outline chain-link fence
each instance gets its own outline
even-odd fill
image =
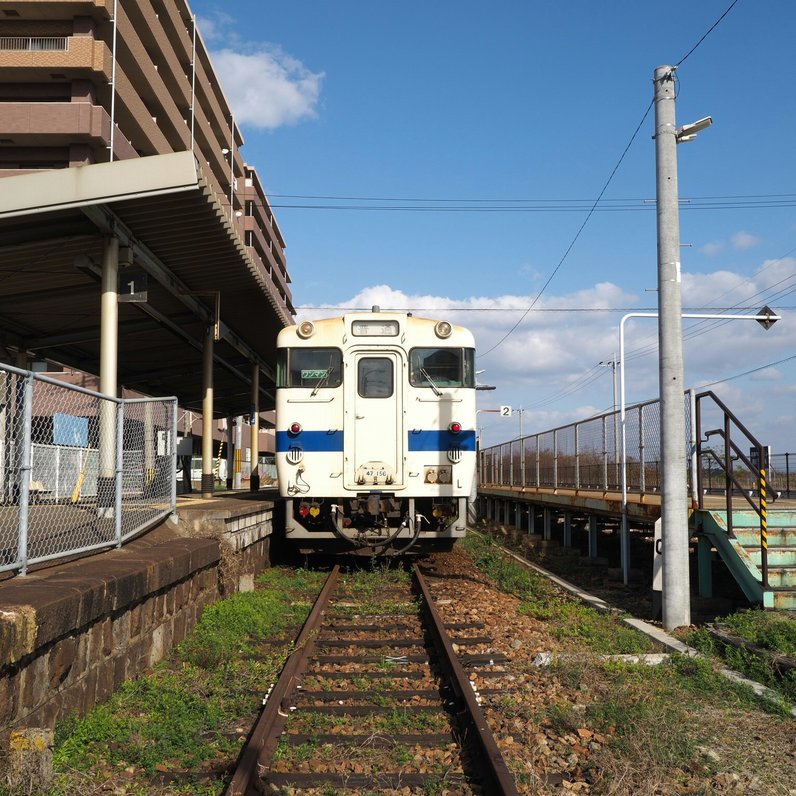
[[[0,571],[17,569],[24,573],[30,564],[120,544],[172,512],[176,506],[175,475],[176,399],[117,399],[10,366],[0,364]]]

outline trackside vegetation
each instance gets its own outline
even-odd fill
[[[224,780],[237,755],[269,685],[274,681],[290,645],[326,575],[321,573],[273,567],[258,577],[256,591],[238,594],[207,607],[193,633],[180,645],[170,659],[160,664],[148,675],[125,683],[117,693],[82,719],[71,718],[57,725],[54,760],[57,776],[48,796],[64,796],[93,791],[99,783],[106,782],[111,792],[130,794],[188,794],[208,796],[222,792]]]
[[[491,537],[473,533],[457,545],[458,552],[502,591],[516,598],[517,611],[540,622],[551,653],[548,664],[523,664],[543,686],[539,696],[508,690],[494,705],[512,727],[534,728],[517,736],[522,753],[513,769],[530,791],[538,785],[529,767],[535,738],[562,736],[580,758],[579,768],[592,796],[623,796],[640,793],[786,793],[792,780],[783,746],[792,735],[793,722],[785,706],[761,701],[749,688],[727,681],[718,670],[727,663],[794,700],[794,682],[773,669],[761,671],[739,651],[724,649],[705,630],[690,630],[686,641],[706,654],[698,658],[674,655],[661,666],[638,665],[607,656],[658,652],[648,637],[624,624],[618,612],[599,612],[574,599],[542,575],[507,557]],[[233,596],[208,607],[190,637],[148,675],[126,683],[113,697],[83,718],[66,719],[56,727],[55,783],[45,796],[72,796],[76,793],[116,793],[131,796],[218,796],[223,793],[242,745],[269,686],[275,679],[327,573],[276,567],[262,573],[253,592]],[[796,620],[748,610],[721,622],[757,646],[791,656],[796,652]],[[397,611],[379,595],[377,585],[407,578],[402,569],[375,562],[369,569],[346,578],[352,603],[365,601],[374,614]],[[397,714],[366,730],[381,734],[399,734],[407,717]],[[329,717],[320,716],[307,732],[320,733]],[[405,750],[392,750],[398,761]]]

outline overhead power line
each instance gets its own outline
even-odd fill
[[[445,312],[450,313],[475,312],[526,312],[525,308],[499,306],[481,307],[428,307],[405,306],[401,307],[381,307],[382,312]],[[658,307],[565,307],[561,308],[537,308],[536,313],[615,313],[642,312],[655,312]],[[294,308],[299,311],[370,312],[372,306],[325,306],[299,305]],[[735,306],[727,307],[706,306],[702,307],[684,307],[683,312],[725,312],[758,311],[758,306]],[[788,310],[796,308],[791,306],[778,306],[778,310]]]
[[[749,370],[718,380],[711,382],[707,384],[701,385],[700,389],[713,386],[719,384],[737,379],[784,363],[796,359],[796,354],[765,364]]]
[[[734,0],[716,21],[696,43],[677,63],[675,66],[678,67],[701,45],[712,32],[724,19],[738,2],[738,0]]]
[[[356,200],[343,197],[305,197],[313,202],[293,203],[272,202],[269,207],[276,209],[353,212],[448,213],[574,213],[578,212],[601,213],[651,212],[656,210],[656,203],[653,199],[593,200],[567,199],[420,199],[402,198],[362,199]],[[679,204],[681,210],[719,211],[747,209],[770,209],[796,207],[796,194],[760,194],[762,195],[714,197],[682,197]],[[380,202],[380,204],[330,204],[345,201]],[[413,202],[425,202],[425,204],[408,204]]]
[[[597,206],[614,177],[653,106],[653,99],[648,105],[640,121],[610,174],[599,194],[578,230],[561,258],[527,310],[505,335],[494,345],[480,356],[484,357],[496,349],[512,334],[534,307],[561,267],[574,247],[581,234],[594,213]]]

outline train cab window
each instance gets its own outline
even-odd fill
[[[456,387],[474,387],[475,383],[474,366],[474,349],[448,348],[436,347],[438,348],[415,348],[410,351],[410,384],[416,387],[445,388]]]
[[[342,352],[335,348],[288,348],[278,350],[277,369],[277,388],[292,387],[310,388],[316,390],[324,387],[333,388],[339,387],[342,382]]]
[[[368,357],[359,359],[357,373],[358,395],[364,398],[388,398],[393,395],[394,385],[393,363],[391,359],[383,357]]]

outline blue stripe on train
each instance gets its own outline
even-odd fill
[[[318,431],[312,431],[302,430],[297,436],[284,431],[276,431],[276,451],[280,453],[286,452],[292,447],[297,447],[304,451],[323,452],[343,452],[343,432],[338,430]]]
[[[454,434],[447,430],[411,430],[408,435],[408,451],[416,452],[448,451],[451,446],[455,446],[464,451],[476,451],[476,438],[475,431],[462,431],[458,434]]]
[[[343,452],[343,432],[338,430],[320,431],[312,431],[302,430],[297,436],[284,431],[276,431],[276,452],[285,453],[292,447],[297,447],[304,451],[317,452]],[[453,434],[448,431],[413,430],[408,433],[408,451],[415,452],[447,451],[451,446],[457,446],[463,451],[476,451],[476,438],[475,431],[463,431],[458,434]]]

